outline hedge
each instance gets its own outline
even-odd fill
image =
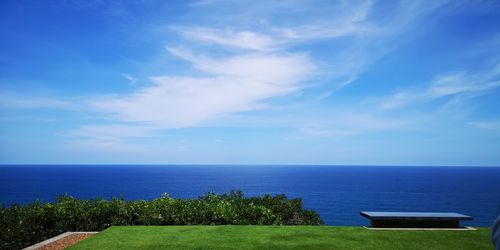
[[[315,211],[304,210],[301,198],[289,199],[283,194],[272,196],[268,194],[257,197],[245,197],[241,191],[232,191],[228,194],[222,194],[208,193],[196,199],[189,199],[171,198],[165,193],[161,197],[151,200],[126,200],[122,197],[109,200],[98,198],[90,200],[82,200],[66,195],[57,198],[55,203],[44,203],[39,201],[23,206],[15,204],[9,207],[0,205],[0,249],[19,249],[36,243],[68,231],[99,231],[114,225],[320,225],[325,224]]]

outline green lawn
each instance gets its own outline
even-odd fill
[[[71,250],[80,249],[211,249],[217,248],[224,249],[370,249],[460,249],[493,249],[490,239],[490,230],[482,228],[476,231],[386,231],[368,230],[361,227],[300,226],[116,226],[105,230],[95,236],[85,240],[70,248]]]

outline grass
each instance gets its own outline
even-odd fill
[[[476,231],[391,231],[369,230],[359,227],[304,226],[116,226],[107,229],[96,235],[77,244],[70,248],[71,250],[86,249],[212,249],[302,249],[441,249],[493,249],[490,239],[490,229],[482,228]]]

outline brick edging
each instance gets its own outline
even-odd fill
[[[67,232],[63,233],[54,237],[50,238],[46,240],[35,244],[25,248],[22,250],[33,250],[37,249],[54,242],[62,239],[68,236],[75,234],[96,234],[99,232]]]

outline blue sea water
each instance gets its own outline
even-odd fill
[[[38,199],[45,201],[53,201],[55,197],[66,193],[78,198],[115,197],[122,195],[127,199],[153,199],[166,192],[172,197],[193,198],[210,191],[221,193],[240,188],[248,196],[283,193],[290,197],[301,197],[306,208],[317,211],[328,225],[366,225],[368,221],[359,215],[359,211],[409,211],[432,212],[456,212],[474,216],[473,220],[465,225],[489,226],[500,211],[500,168],[494,167],[407,167],[359,166],[216,166],[197,166],[183,165],[179,166],[123,165],[36,165],[30,166],[0,165],[0,203],[6,206],[16,203],[25,204]]]

